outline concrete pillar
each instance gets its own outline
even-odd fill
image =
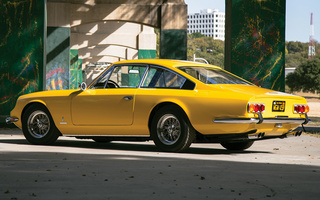
[[[147,59],[156,58],[156,35],[154,31],[154,28],[148,26],[142,25],[141,26],[141,32],[138,36],[138,58],[141,59]]]
[[[71,28],[71,49],[79,49],[79,58],[83,60],[83,66],[87,65],[91,63],[98,63],[115,62],[119,60],[130,59],[138,59],[138,44],[137,42],[138,36],[141,31],[141,25],[135,23],[115,21],[100,21],[98,22],[84,24]]]
[[[263,1],[249,0],[226,0],[226,28],[225,69],[253,83],[262,87],[280,91],[285,91],[285,16],[286,0],[267,0]]]
[[[187,60],[187,5],[179,3],[175,5],[174,1],[169,1],[161,5],[161,19],[160,53],[160,58],[174,59]]]
[[[20,95],[43,90],[44,77],[44,73],[43,69],[45,57],[44,53],[45,31],[45,1],[41,0],[32,0],[18,1],[4,0],[0,2],[0,36],[0,53],[1,51],[0,61],[0,127],[7,126],[5,123],[5,118],[10,115],[10,111],[14,108],[16,101]]]
[[[70,45],[70,28],[66,27],[47,27],[46,57],[45,74],[46,85],[45,86],[45,90],[56,90],[69,89],[69,67],[70,63],[69,59]]]

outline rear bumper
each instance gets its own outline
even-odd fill
[[[273,124],[287,124],[285,123],[292,124],[306,124],[310,121],[312,121],[308,118],[307,114],[305,114],[305,118],[263,118],[261,114],[259,112],[259,118],[251,118],[233,119],[217,119],[212,121],[215,123],[234,124],[262,124],[266,123]]]

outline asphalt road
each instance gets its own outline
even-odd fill
[[[303,200],[320,199],[320,138],[304,135],[297,137],[260,141],[255,143],[250,149],[240,152],[227,151],[218,144],[193,144],[186,153],[169,153],[159,152],[152,142],[135,143],[131,142],[114,142],[107,144],[96,143],[89,140],[79,140],[72,138],[61,137],[55,144],[50,146],[34,145],[27,143],[19,130],[2,130],[0,132],[0,200],[18,200],[75,199],[79,200],[86,199],[137,199],[141,200],[152,199],[241,199],[245,200],[266,199],[299,199]]]

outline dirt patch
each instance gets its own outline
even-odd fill
[[[301,92],[295,92],[292,94],[304,97],[307,101],[310,108],[310,112],[307,114],[312,118],[316,118],[316,119],[312,121],[316,121],[315,120],[319,122],[320,114],[320,94],[307,93]]]
[[[308,103],[311,102],[316,102],[320,103],[320,94],[318,93],[314,93],[316,94],[312,93],[298,92],[294,92],[293,94],[295,95],[304,97],[308,102]]]

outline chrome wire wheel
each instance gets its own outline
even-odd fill
[[[164,144],[168,145],[172,145],[176,143],[179,139],[181,135],[181,127],[180,122],[177,117],[171,114],[164,114],[159,120],[157,124],[157,134],[160,141]]]
[[[40,110],[36,110],[29,115],[27,122],[27,127],[28,131],[32,137],[37,138],[41,138],[45,137],[48,133],[50,129],[50,120],[47,114],[44,112]]]

